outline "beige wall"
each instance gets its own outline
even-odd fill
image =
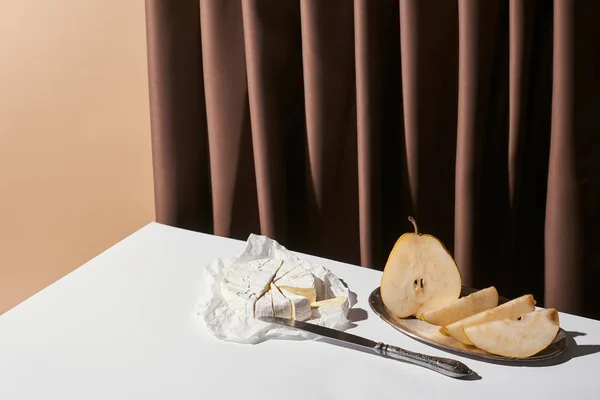
[[[0,314],[85,262],[154,218],[145,38],[144,0],[0,0]]]

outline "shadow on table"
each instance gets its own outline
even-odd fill
[[[565,331],[567,338],[567,345],[564,351],[556,357],[549,359],[537,361],[510,361],[492,360],[488,359],[484,360],[479,359],[475,356],[467,356],[460,354],[466,358],[471,358],[493,364],[515,367],[545,367],[563,364],[574,358],[580,357],[593,354],[600,352],[600,345],[596,344],[577,344],[574,338],[580,336],[585,336],[586,333],[574,331]]]
[[[572,331],[566,331],[567,341],[567,347],[561,354],[554,358],[545,360],[521,362],[515,361],[482,360],[475,357],[465,356],[464,354],[458,355],[466,358],[493,364],[514,367],[545,367],[563,364],[574,358],[580,357],[593,354],[600,352],[600,345],[580,345],[575,342],[574,338],[578,336],[583,336],[587,333]],[[362,348],[343,343],[327,338],[323,338],[318,341],[327,343],[369,354],[374,354],[374,352],[366,348]],[[483,378],[479,375],[475,374],[467,378],[461,380],[479,380]],[[451,354],[448,358],[453,358]]]
[[[373,349],[369,349],[365,347],[356,346],[349,343],[342,342],[327,338],[324,337],[317,340],[319,342],[325,343],[352,350],[368,354],[375,356],[379,356]],[[463,378],[459,378],[459,380],[471,381],[480,380],[483,378],[475,372],[471,375]],[[404,363],[410,365],[414,365],[408,361],[398,360],[393,360],[393,362],[397,362]],[[415,367],[428,369],[419,365]],[[438,374],[437,372],[431,371],[429,372],[433,373]]]
[[[362,321],[368,319],[368,315],[367,311],[361,308],[352,308],[348,313],[347,319],[351,322],[357,322]]]

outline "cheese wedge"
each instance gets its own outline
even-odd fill
[[[290,300],[284,296],[280,290],[273,284],[271,284],[270,292],[272,297],[272,302],[273,312],[275,317],[292,318],[292,306]]]
[[[299,265],[295,263],[289,262],[284,261],[281,266],[278,270],[273,280],[275,281],[279,280],[292,271],[299,267]]]
[[[282,285],[276,285],[280,290],[284,290],[288,292],[307,298],[310,304],[316,302],[317,295],[314,287],[310,288],[295,287],[291,286]]]
[[[275,277],[274,282],[279,289],[284,289],[294,294],[308,298],[309,302],[311,303],[317,300],[317,284],[315,276],[309,271],[300,265],[284,264]]]
[[[316,288],[315,276],[309,271],[303,267],[299,265],[295,265],[291,270],[288,266],[280,271],[287,271],[283,274],[280,273],[275,276],[274,281],[279,287],[284,286],[296,287],[301,288]]]
[[[344,313],[348,310],[349,306],[348,298],[345,296],[340,296],[338,297],[311,303],[312,315],[314,318],[318,318],[329,315],[335,314]]]
[[[269,290],[269,286],[283,262],[282,260],[272,259],[261,259],[235,265],[229,269],[225,275],[223,282],[223,286],[227,289],[231,291],[255,295],[257,298]]]
[[[312,314],[310,301],[305,297],[286,290],[280,288],[283,295],[290,301],[291,305],[291,318],[297,320],[301,321],[305,321],[311,318]]]
[[[464,332],[465,328],[496,320],[505,319],[514,319],[524,314],[535,310],[535,301],[532,295],[528,294],[515,299],[493,308],[479,313],[453,323],[442,328],[443,332],[458,341],[466,345],[472,344]]]
[[[270,291],[268,291],[254,303],[254,315],[256,318],[263,317],[269,317],[274,316],[274,313],[272,299],[272,295]]]

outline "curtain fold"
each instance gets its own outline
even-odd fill
[[[147,34],[148,60],[152,137],[152,151],[154,167],[156,218],[184,228],[204,230],[212,226],[212,214],[211,210],[210,187],[211,181],[209,176],[204,84],[204,75],[202,69],[202,52],[199,37],[198,3],[193,1],[171,2],[154,1],[146,3],[147,15],[154,18],[147,18]],[[177,27],[172,26],[177,20]]]
[[[146,0],[150,99],[157,221],[177,226],[244,240],[251,232],[267,235],[294,249],[381,270],[397,237],[412,228],[406,217],[415,216],[421,231],[440,237],[456,260],[466,285],[480,288],[494,284],[504,296],[514,297],[531,292],[541,305],[600,318],[600,300],[593,293],[600,274],[600,123],[597,114],[600,107],[600,2],[581,0],[457,0],[440,2],[432,0],[181,0]]]
[[[314,236],[314,250],[320,253],[326,247],[333,258],[345,257],[356,259],[360,255],[358,239],[358,205],[355,99],[353,2],[338,0],[324,2],[317,0],[301,0],[300,5],[304,91],[305,98],[308,171],[308,193],[310,234]]]
[[[294,8],[285,7],[285,2],[281,2],[279,7],[265,8],[260,1],[247,1],[242,3],[242,9],[248,90],[253,149],[254,154],[259,216],[261,232],[267,236],[285,238],[285,199],[280,188],[284,187],[282,168],[284,164],[283,158],[279,150],[282,146],[280,120],[279,116],[282,112],[279,101],[285,97],[278,89],[287,81],[291,80],[292,76],[283,76],[290,47],[285,44],[297,41],[297,30],[287,28],[298,24],[298,13],[294,12]],[[263,19],[269,14],[280,16],[276,19],[270,18],[277,24],[262,24]]]
[[[416,1],[400,1],[401,72],[404,115],[405,154],[408,183],[407,192],[411,202],[404,208],[414,216],[423,231],[430,231],[442,240],[452,253],[455,249],[454,239],[455,177],[455,164],[457,147],[458,83],[458,4],[454,2],[439,2],[434,0]],[[467,267],[461,263],[460,269],[467,285],[471,285]]]

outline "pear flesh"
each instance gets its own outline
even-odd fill
[[[434,325],[445,326],[468,317],[495,307],[498,305],[498,293],[495,287],[492,286],[473,293],[469,295],[453,301],[446,305],[436,309],[423,313],[421,319]]]
[[[515,319],[524,314],[534,311],[536,303],[532,295],[528,294],[515,299],[498,306],[455,322],[443,327],[443,332],[461,343],[468,345],[473,344],[465,334],[465,329],[469,327],[497,320],[506,319]]]
[[[391,252],[384,268],[380,288],[383,303],[396,317],[403,318],[413,316],[420,317],[423,313],[446,305],[459,297],[461,290],[461,279],[459,271],[452,257],[444,246],[436,237],[426,234],[420,234],[413,219],[409,218],[415,227],[415,233],[405,233],[398,239]]]
[[[551,308],[531,312],[523,315],[517,319],[507,319],[497,320],[473,326],[466,327],[464,331],[469,340],[477,347],[489,353],[512,358],[525,358],[537,354],[551,344],[559,330],[559,318],[558,313],[555,309]]]

